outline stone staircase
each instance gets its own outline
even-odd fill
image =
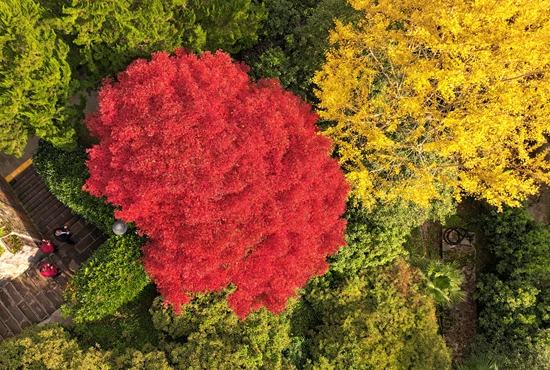
[[[56,246],[56,253],[46,254],[38,250],[38,261],[22,274],[12,279],[0,281],[0,341],[19,333],[26,327],[46,320],[59,309],[63,301],[62,292],[67,285],[75,271],[80,267],[107,238],[99,229],[86,223],[81,217],[75,215],[52,195],[31,165],[12,179],[9,183],[24,208],[39,232],[44,238],[52,240]],[[53,237],[53,230],[68,221],[73,234],[72,238],[76,245],[58,242]],[[61,272],[55,278],[45,278],[40,275],[36,267],[43,262],[49,262],[55,265]]]

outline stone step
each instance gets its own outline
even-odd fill
[[[24,170],[10,182],[10,184],[14,190],[18,188],[27,188],[32,187],[33,183],[33,182],[38,176],[38,174],[29,167],[28,167]]]
[[[80,267],[107,238],[100,230],[86,223],[81,217],[74,214],[51,194],[31,165],[14,178],[10,183],[17,197],[42,236],[53,241],[56,246],[55,253],[47,254],[43,253],[38,262],[16,278],[8,281],[0,281],[0,341],[13,336],[31,324],[42,322],[59,309],[63,301],[63,291],[69,283],[72,276]],[[65,222],[69,222],[75,245],[59,242],[53,237],[53,229],[62,226]],[[60,272],[57,277],[49,278],[41,277],[37,267],[44,262],[49,262],[56,266]]]
[[[27,201],[27,196],[32,196],[33,192],[46,189],[45,185],[31,166],[30,166],[22,172],[19,176],[13,179],[10,183],[10,185],[18,197],[22,201]]]

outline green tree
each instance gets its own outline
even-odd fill
[[[57,324],[49,324],[44,327],[32,326],[24,330],[21,334],[0,343],[0,367],[4,369],[33,369],[56,370],[83,369],[108,369],[108,360],[106,354],[92,348],[88,350],[82,350],[75,339],[71,338],[70,334],[62,327]]]
[[[290,344],[290,324],[287,311],[275,316],[263,308],[250,314],[245,320],[241,320],[228,306],[225,296],[227,293],[214,293],[197,296],[190,304],[183,306],[181,315],[176,315],[170,307],[164,307],[160,297],[154,304],[151,310],[155,327],[165,333],[169,338],[164,344],[159,345],[166,353],[171,362],[178,369],[294,369],[293,365],[283,356],[283,352]]]
[[[257,33],[266,14],[264,7],[251,0],[215,0],[211,1],[195,0],[111,0],[98,2],[90,0],[73,0],[69,5],[62,8],[63,15],[57,26],[66,39],[71,41],[73,68],[84,67],[86,87],[96,87],[102,78],[109,76],[114,77],[128,66],[131,61],[138,58],[148,58],[154,52],[164,51],[171,52],[182,46],[194,52],[222,49],[229,52],[238,52],[241,48],[253,46],[257,39]],[[55,14],[61,10],[62,1],[42,0],[51,3]]]
[[[301,96],[305,100],[314,105],[318,101],[313,92],[315,86],[312,81],[315,71],[319,70],[325,61],[325,50],[329,48],[328,38],[330,29],[334,27],[336,18],[346,22],[359,19],[361,13],[356,11],[344,0],[299,1],[295,0],[268,0],[263,2],[269,15],[260,33],[259,43],[252,49],[242,52],[240,56],[251,68],[251,76],[257,79],[262,78],[276,78],[280,79],[282,86]]]
[[[476,225],[483,233],[486,241],[483,247],[489,254],[490,258],[478,280],[477,289],[474,297],[479,305],[478,325],[485,336],[498,340],[508,340],[519,338],[535,337],[540,330],[550,328],[550,317],[549,313],[550,293],[548,286],[550,279],[550,231],[546,225],[535,221],[528,211],[522,208],[505,208],[503,212],[488,211],[477,219]]]
[[[4,340],[0,345],[0,368],[5,369],[68,370],[106,370],[110,369],[131,370],[147,369],[152,370],[171,370],[164,353],[151,346],[147,346],[141,351],[129,349],[122,353],[115,351],[105,351],[95,347],[83,347],[79,345],[76,339],[71,336],[69,332],[57,324],[49,324],[43,327],[31,326],[15,337]]]
[[[72,40],[71,46],[73,50],[79,57],[79,64],[85,68],[87,87],[94,86],[103,78],[108,76],[115,77],[117,73],[126,68],[130,62],[139,57],[149,57],[153,52],[162,51],[172,51],[181,45],[185,39],[187,45],[192,46],[196,28],[194,24],[195,18],[192,11],[184,7],[185,0],[151,0],[147,1],[135,0],[111,0],[105,1],[73,0],[70,6],[62,8],[64,14],[58,26],[66,36]]]
[[[66,60],[69,48],[63,41],[57,38],[52,28],[52,24],[44,19],[44,9],[32,0],[3,0],[0,5],[0,107],[0,150],[6,153],[21,156],[29,137],[38,136],[59,148],[68,149],[74,148],[76,141],[75,131],[71,125],[71,110],[67,103],[71,92],[70,81],[71,75],[70,68]]]
[[[483,358],[494,359],[498,367],[498,370],[550,370],[550,347],[547,335],[547,329],[534,338],[525,338],[521,340],[494,340],[489,336],[487,337],[480,333],[474,337],[470,344],[470,349],[467,354],[466,365],[471,362],[475,363],[477,358]],[[464,370],[469,369],[467,366]]]
[[[473,355],[487,354],[496,359],[500,369],[550,369],[550,292],[548,288],[550,281],[550,231],[547,225],[535,221],[525,208],[504,208],[503,212],[480,207],[482,214],[474,220],[476,228],[483,231],[482,247],[487,256],[483,271],[479,274],[475,297],[478,307],[478,333],[471,345]]]
[[[398,261],[385,267],[366,268],[358,271],[355,278],[343,277],[336,273],[330,272],[324,278],[317,278],[308,286],[308,290],[302,298],[310,307],[310,314],[316,319],[310,332],[310,356],[304,369],[450,369],[450,351],[446,348],[443,338],[439,336],[433,301],[424,297],[419,293],[421,278],[402,261]]]
[[[263,5],[254,0],[212,0],[208,1],[200,0],[189,0],[187,6],[193,11],[196,18],[196,23],[204,33],[204,45],[201,50],[207,50],[214,52],[220,49],[229,53],[235,53],[243,49],[249,48],[255,44],[258,38],[258,30],[260,29],[262,21],[267,18],[267,13]]]

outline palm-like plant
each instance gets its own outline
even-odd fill
[[[449,307],[464,300],[467,294],[461,290],[461,285],[464,278],[464,274],[459,269],[455,263],[445,263],[441,261],[436,261],[432,260],[427,263],[423,269],[421,266],[421,270],[425,278],[426,289],[430,295],[432,295],[437,305]]]
[[[455,370],[498,370],[497,362],[492,358],[489,355],[484,354],[480,355],[475,355],[471,356],[468,360],[455,365]]]

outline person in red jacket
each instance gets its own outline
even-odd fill
[[[50,240],[44,239],[41,241],[41,245],[39,246],[40,250],[46,253],[53,253],[55,249],[55,247],[53,243]]]
[[[40,265],[39,270],[40,274],[45,277],[52,277],[57,275],[58,271],[56,267],[49,263],[44,263]]]

